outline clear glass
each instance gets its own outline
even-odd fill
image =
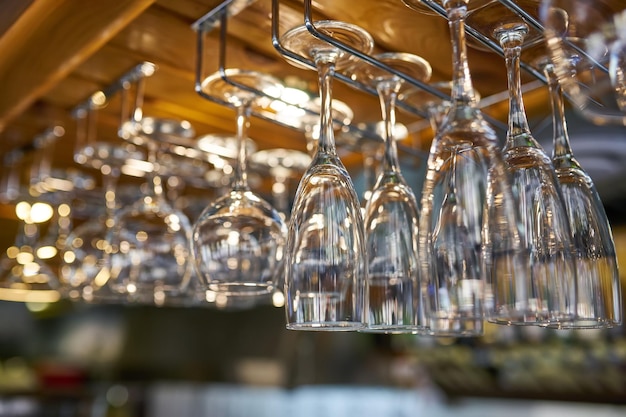
[[[467,1],[446,0],[444,4],[448,15],[453,51],[453,70],[451,106],[431,145],[427,171],[422,194],[419,229],[419,244],[423,289],[426,295],[424,306],[432,334],[446,336],[475,336],[484,333],[484,317],[509,317],[512,313],[502,296],[509,291],[516,291],[517,280],[523,279],[525,259],[521,239],[520,223],[515,200],[494,130],[484,119],[477,106],[468,66],[466,51],[464,22],[467,10]]]
[[[573,320],[556,323],[555,326],[561,328],[610,328],[622,323],[622,305],[620,281],[616,253],[610,225],[603,206],[592,180],[575,158],[570,144],[565,117],[562,93],[551,64],[547,64],[544,69],[550,91],[553,114],[553,129],[554,145],[552,159],[564,198],[574,242],[574,251],[577,273],[577,299],[576,316]]]
[[[540,10],[540,19],[545,28],[546,45],[554,67],[554,71],[564,92],[578,111],[593,123],[602,124],[612,123],[626,125],[626,38],[623,34],[626,26],[626,3],[619,1],[575,0],[542,0]],[[576,51],[576,55],[572,58],[571,50]]]
[[[504,321],[505,324],[535,324],[568,320],[574,316],[576,303],[576,269],[573,257],[573,244],[566,210],[559,183],[550,159],[531,134],[526,115],[521,91],[520,68],[521,47],[528,29],[526,23],[509,21],[493,29],[504,51],[509,85],[509,111],[507,141],[504,150],[505,162],[518,197],[520,214],[524,229],[524,246],[528,250],[529,260],[526,266],[526,273],[530,279],[520,282],[520,291],[510,298],[509,305],[520,305],[520,315]]]
[[[288,30],[280,39],[285,48],[310,59],[315,63],[318,71],[321,103],[320,134],[316,153],[310,166],[303,176],[297,189],[289,226],[285,262],[285,301],[287,328],[295,330],[328,330],[345,331],[365,328],[365,304],[364,293],[366,278],[366,253],[363,224],[359,200],[348,172],[337,155],[331,114],[332,82],[335,69],[352,61],[350,55],[312,36],[305,26]],[[368,54],[373,48],[373,40],[367,32],[356,26],[338,21],[323,21],[314,23],[318,29]]]
[[[114,223],[107,236],[110,247],[107,259],[107,266],[111,275],[107,282],[108,288],[125,296],[128,302],[161,306],[169,303],[170,299],[177,300],[187,289],[192,271],[189,246],[191,231],[191,225],[186,215],[180,211],[173,208],[166,199],[163,190],[164,186],[159,163],[160,143],[167,142],[169,136],[182,135],[194,136],[189,122],[150,118],[145,118],[127,123],[122,128],[125,132],[124,136],[131,138],[139,135],[148,148],[147,161],[151,168],[147,174],[144,193],[134,203],[120,209],[115,214]]]
[[[428,330],[423,316],[420,288],[418,251],[418,207],[415,195],[401,174],[394,131],[395,125],[395,104],[403,83],[402,79],[376,67],[362,62],[350,68],[351,78],[376,89],[380,99],[384,128],[384,151],[381,168],[365,208],[365,217],[364,221],[368,268],[366,292],[367,306],[367,328],[363,331],[390,333],[424,333]],[[403,53],[385,53],[374,56],[381,62],[422,82],[428,82],[432,73],[431,65],[419,56]]]
[[[192,249],[194,264],[198,275],[205,286],[207,299],[232,299],[248,297],[262,297],[274,291],[284,252],[286,227],[279,213],[267,202],[251,190],[248,184],[247,132],[252,105],[262,106],[267,98],[232,84],[224,80],[219,72],[204,80],[202,86],[207,94],[221,98],[235,106],[237,113],[237,161],[234,168],[234,176],[231,190],[207,206],[193,226]],[[263,73],[234,69],[225,71],[228,79],[278,98],[282,85],[277,79]]]

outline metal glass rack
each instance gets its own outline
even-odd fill
[[[220,30],[219,43],[220,47],[218,67],[223,80],[233,85],[256,94],[268,97],[265,93],[240,84],[229,78],[226,73],[227,63],[227,23],[229,18],[251,4],[255,0],[226,0],[192,25],[197,34],[197,60],[195,85],[197,93],[209,100],[227,106],[231,105],[202,91],[201,84],[204,78],[205,64],[203,57],[204,36],[218,26]],[[363,53],[327,35],[316,28],[312,15],[312,0],[303,0],[303,17],[305,25],[312,35],[334,46],[400,78],[412,86],[444,100],[449,100],[450,96],[426,83],[421,82],[385,64],[374,57]],[[273,45],[279,53],[308,67],[314,68],[314,64],[309,60],[284,48],[280,41],[279,25],[281,0],[272,0],[272,15],[271,36]],[[497,0],[518,15],[532,28],[542,34],[544,29],[540,22],[530,13],[522,8],[513,0]],[[466,25],[467,34],[483,46],[502,56],[503,50],[496,42],[475,30],[471,26]],[[541,70],[522,60],[521,67],[538,80],[529,84],[529,89],[536,88],[545,84],[546,80]],[[357,89],[373,95],[378,94],[372,89],[338,72],[334,76],[341,81]],[[482,98],[479,107],[484,107],[509,98],[507,94],[497,94]],[[448,18],[442,6],[435,0],[423,0],[423,4],[444,18]],[[398,107],[409,113],[427,119],[425,112],[399,100]],[[344,124],[343,129],[363,137],[372,136],[372,131],[365,131],[357,126]],[[506,124],[485,113],[484,116],[497,130],[506,131]],[[287,127],[295,128],[273,118],[270,113],[253,112],[254,115]],[[410,153],[420,152],[400,144],[400,150]],[[311,113],[312,109],[301,107],[304,111]]]

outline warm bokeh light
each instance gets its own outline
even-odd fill
[[[54,213],[53,209],[48,203],[37,202],[32,205],[29,215],[31,223],[42,223],[47,221],[51,219]]]

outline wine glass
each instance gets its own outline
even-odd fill
[[[537,64],[544,69],[549,88],[553,117],[553,132],[554,144],[552,159],[564,198],[574,242],[574,252],[577,270],[577,298],[576,317],[570,321],[563,321],[547,327],[570,328],[607,328],[622,324],[622,306],[620,281],[615,248],[610,226],[602,203],[592,180],[575,158],[570,143],[566,123],[562,93],[552,63],[542,59],[545,65]]]
[[[421,276],[426,293],[425,308],[432,335],[473,336],[482,334],[485,316],[509,316],[500,297],[506,293],[497,289],[507,287],[514,292],[517,280],[524,279],[524,259],[519,218],[512,189],[493,128],[486,122],[477,106],[467,61],[464,23],[469,1],[444,0],[452,39],[453,67],[451,106],[432,142],[422,194],[418,237],[421,262]]]
[[[173,208],[165,198],[158,156],[162,143],[167,143],[177,136],[192,137],[195,133],[188,122],[165,119],[143,118],[139,120],[131,120],[123,124],[121,136],[131,138],[139,135],[148,148],[147,161],[151,168],[147,175],[144,192],[135,202],[118,210],[115,215],[113,227],[108,231],[107,240],[109,244],[107,263],[111,276],[107,283],[110,289],[126,296],[129,302],[159,305],[164,305],[185,293],[192,273],[192,264],[188,261],[191,230],[190,222],[185,214]]]
[[[624,18],[626,14],[626,4],[618,1],[562,0],[542,0],[540,10],[540,19],[545,28],[544,35],[555,73],[563,90],[574,106],[584,117],[597,124],[605,124],[609,123],[626,124],[626,37],[624,33]],[[578,59],[572,59],[571,50],[577,51]]]
[[[107,235],[114,223],[114,214],[118,207],[116,195],[117,186],[123,166],[131,161],[143,161],[145,157],[144,153],[137,149],[132,144],[120,141],[119,143],[97,140],[96,129],[98,107],[91,107],[76,113],[76,142],[74,154],[75,162],[86,167],[97,169],[101,173],[102,184],[100,201],[104,203],[104,211],[99,213],[97,209],[91,212],[91,217],[74,228],[67,237],[63,250],[63,264],[61,268],[61,275],[68,290],[68,294],[71,299],[81,299],[87,302],[121,302],[125,299],[122,294],[110,291],[109,287],[105,286],[111,275],[105,261],[107,257],[106,252],[109,247]]]
[[[248,137],[249,117],[254,105],[261,107],[269,104],[269,97],[278,97],[282,88],[281,83],[273,77],[259,72],[236,69],[226,69],[226,80],[219,71],[202,81],[202,90],[210,96],[218,97],[234,106],[237,112],[237,159],[231,190],[207,206],[193,226],[192,251],[195,269],[207,288],[207,297],[260,297],[273,292],[283,256],[286,227],[278,212],[267,202],[251,190],[248,184],[246,141]],[[228,81],[251,88],[250,91]],[[258,95],[254,90],[262,92],[269,96]]]
[[[312,36],[304,25],[289,30],[282,35],[280,40],[285,49],[313,61],[318,71],[321,103],[320,132],[316,153],[311,164],[303,176],[297,189],[290,220],[285,259],[285,288],[287,329],[296,330],[357,330],[366,327],[364,291],[367,271],[363,223],[358,197],[349,174],[337,155],[335,144],[332,119],[332,81],[336,69],[351,62],[352,56],[322,40]],[[365,53],[370,53],[373,48],[373,40],[367,32],[354,25],[337,21],[319,21],[314,24],[317,29]]]
[[[567,214],[560,186],[550,159],[530,131],[524,107],[521,90],[520,67],[521,48],[528,30],[527,24],[519,19],[505,20],[492,30],[504,50],[509,86],[509,118],[506,144],[504,148],[505,162],[518,195],[521,220],[524,228],[523,242],[528,251],[529,261],[527,268],[528,279],[519,281],[516,294],[507,289],[502,294],[506,307],[511,309],[515,306],[515,314],[510,317],[495,318],[494,321],[509,324],[525,324],[558,323],[569,320],[574,316],[576,308],[576,267],[573,257],[573,242]]]
[[[364,218],[367,255],[367,276],[366,295],[368,308],[367,327],[366,331],[390,333],[415,332],[425,332],[427,326],[421,314],[421,295],[417,241],[418,229],[418,208],[415,196],[402,175],[398,158],[395,135],[395,104],[403,82],[401,78],[364,62],[360,62],[349,69],[351,78],[364,84],[374,87],[379,95],[384,125],[384,150],[381,169],[366,205]],[[389,52],[374,56],[381,62],[422,82],[428,82],[432,72],[430,64],[421,57],[409,53]]]

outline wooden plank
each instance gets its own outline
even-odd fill
[[[0,14],[0,36],[4,35],[5,32],[15,23],[28,7],[30,7],[34,0],[4,0],[1,7],[2,11]]]
[[[105,43],[151,4],[155,0],[107,0],[92,2],[87,2],[80,0],[40,0],[33,3],[7,31],[0,40],[0,83],[3,87],[3,93],[0,97],[0,132],[8,122],[23,111],[40,96],[47,91]]]

